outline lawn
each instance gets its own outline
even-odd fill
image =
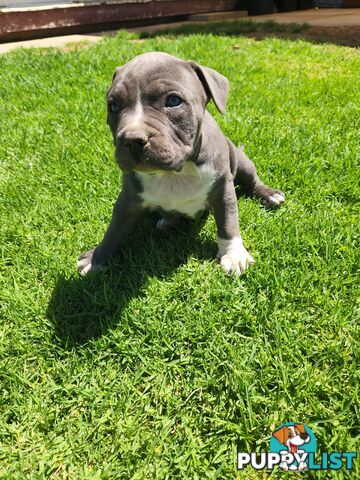
[[[0,383],[0,479],[261,479],[271,475],[250,470],[236,472],[236,451],[268,451],[272,431],[286,421],[304,422],[316,433],[319,451],[353,451],[359,449],[359,371],[358,302],[359,180],[359,52],[348,48],[269,38],[261,42],[232,35],[163,35],[145,39],[124,33],[87,48],[20,50],[0,57],[1,302]],[[79,253],[96,245],[106,229],[122,179],[114,161],[112,139],[106,125],[105,95],[115,68],[138,54],[157,49],[212,67],[228,77],[231,87],[227,114],[222,117],[209,105],[227,135],[245,147],[265,182],[286,192],[287,202],[277,211],[266,211],[255,199],[239,198],[240,227],[245,243],[257,263],[240,278],[225,276],[216,262],[216,228],[212,215],[201,225],[189,225],[173,233],[156,232],[154,216],[144,216],[121,255],[108,271],[80,278],[75,267]],[[359,461],[353,473],[308,472],[307,478],[360,478]],[[271,478],[287,478],[287,474],[274,472]]]

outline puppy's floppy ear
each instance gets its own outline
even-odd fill
[[[115,70],[113,77],[111,81],[111,83],[113,83],[115,79],[119,72],[120,73],[122,69],[122,67],[116,67]]]
[[[123,67],[116,67],[112,78],[112,82],[114,81],[118,73],[120,73],[120,72],[122,68]]]
[[[273,437],[274,437],[282,444],[286,445],[285,441],[286,442],[288,430],[287,427],[283,427],[273,432]]]
[[[228,97],[229,89],[229,83],[226,77],[225,77],[216,71],[210,68],[201,66],[191,61],[192,66],[200,80],[208,96],[208,100],[212,99],[220,113],[224,114],[226,110],[226,105]]]
[[[113,75],[111,84],[106,93],[106,95],[107,97],[111,89],[113,84],[116,77],[120,72],[122,68],[123,67],[116,67],[116,68]]]
[[[300,433],[306,433],[304,424],[295,424],[294,427],[299,430]]]

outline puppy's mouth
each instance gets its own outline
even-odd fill
[[[290,442],[289,441],[290,450],[292,454],[296,453],[298,449],[298,446]]]
[[[142,147],[136,146],[133,148],[128,148],[121,145],[116,147],[115,155],[117,163],[122,170],[126,172],[134,171],[138,172],[155,173],[163,171],[172,171],[179,172],[183,167],[185,159],[180,159],[175,158],[174,152],[166,150],[158,152],[152,148],[150,142],[146,142]]]

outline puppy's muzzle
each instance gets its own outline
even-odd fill
[[[117,138],[118,145],[127,150],[129,153],[137,158],[143,154],[144,148],[149,138],[149,137],[144,131],[140,130],[122,130]]]

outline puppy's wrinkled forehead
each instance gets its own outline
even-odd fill
[[[167,54],[158,52],[151,52],[140,55],[122,67],[117,68],[115,74],[111,93],[115,93],[124,90],[128,98],[138,96],[140,92],[146,95],[160,95],[172,90],[190,97],[195,98],[204,99],[206,95],[200,81],[194,71],[190,63]]]

